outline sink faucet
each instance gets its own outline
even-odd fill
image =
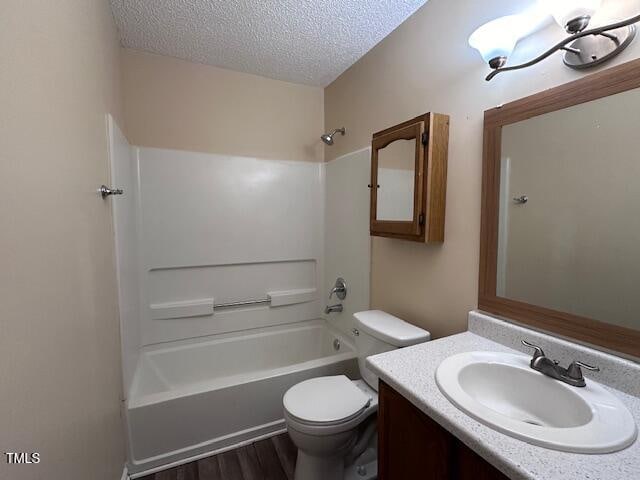
[[[545,355],[543,350],[538,346],[530,343],[525,340],[521,340],[522,344],[527,347],[535,349],[530,365],[531,368],[542,373],[547,376],[561,381],[572,386],[579,387],[585,387],[586,383],[582,372],[581,367],[591,371],[599,371],[599,368],[584,363],[579,361],[573,361],[568,368],[560,367],[558,362],[550,359]]]
[[[343,311],[343,305],[341,304],[335,304],[337,305],[326,306],[325,309],[325,314],[328,314],[336,312],[339,313]]]

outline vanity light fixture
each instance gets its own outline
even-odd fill
[[[560,50],[564,51],[564,65],[574,69],[584,69],[597,66],[613,58],[623,51],[633,40],[636,34],[636,28],[634,24],[640,21],[640,15],[604,26],[587,29],[592,17],[601,4],[601,0],[538,0],[538,4],[550,14],[569,36],[532,60],[518,65],[505,66],[509,56],[513,51],[521,33],[525,31],[524,24],[527,20],[526,15],[514,15],[498,18],[478,28],[469,38],[469,44],[478,50],[483,58],[493,70],[485,79],[489,81],[501,72],[523,69],[536,64]]]
[[[518,15],[512,15],[499,18],[491,21],[480,27],[469,37],[469,44],[478,50],[485,61],[489,64],[492,69],[502,68],[513,51],[519,38],[520,27],[523,17]]]

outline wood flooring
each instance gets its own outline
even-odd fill
[[[297,450],[291,441],[287,432],[252,444],[153,474],[144,477],[139,480],[293,480]]]

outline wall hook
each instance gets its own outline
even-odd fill
[[[97,191],[103,197],[101,198],[105,198],[111,195],[120,195],[124,194],[124,193],[123,189],[111,188],[110,188],[105,185],[101,185]]]

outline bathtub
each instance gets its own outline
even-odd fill
[[[359,378],[355,349],[350,340],[332,328],[323,319],[181,342],[147,348],[141,354],[126,406],[129,447],[129,472],[137,477],[161,467],[187,462],[256,439],[282,432],[285,428],[282,407],[282,397],[286,390],[296,383],[316,376],[345,374],[351,378]]]

